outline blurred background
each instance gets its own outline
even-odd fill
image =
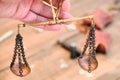
[[[89,29],[89,22],[85,21],[78,21],[70,25],[63,25],[62,29],[59,31],[46,31],[32,27],[28,26],[24,28],[20,28],[20,32],[23,37],[23,41],[25,50],[26,57],[31,69],[31,73],[25,77],[19,77],[15,75],[10,71],[9,67],[12,60],[12,57],[14,53],[15,42],[15,38],[17,33],[17,24],[20,23],[19,21],[7,19],[0,19],[0,25],[1,23],[0,32],[0,80],[120,80],[120,51],[119,53],[120,45],[120,16],[119,7],[120,5],[118,4],[120,0],[96,0],[98,1],[92,0],[70,0],[71,4],[71,8],[70,12],[73,16],[78,17],[88,15],[95,15],[96,31],[96,44],[97,54],[96,56],[99,64],[97,69],[91,73],[89,73],[81,69],[78,63],[78,57],[80,54],[83,48],[83,44],[87,35],[87,33]],[[117,3],[114,1],[118,1]]]

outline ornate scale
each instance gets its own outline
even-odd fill
[[[50,6],[53,14],[53,19],[49,21],[45,22],[35,23],[31,24],[27,24],[27,25],[34,26],[42,26],[47,25],[62,24],[66,22],[70,22],[79,20],[88,19],[88,17],[91,21],[91,25],[89,33],[85,44],[84,47],[83,51],[81,55],[78,60],[78,62],[81,68],[84,69],[84,70],[89,72],[89,73],[97,68],[98,64],[98,62],[96,58],[96,54],[95,41],[95,26],[93,18],[94,20],[94,16],[91,15],[91,16],[80,17],[68,19],[59,19],[59,17],[58,17],[60,13],[62,5],[64,1],[65,0],[57,0],[57,4],[55,5],[59,5],[57,7],[53,5],[53,1],[51,0],[49,0],[49,3],[48,3],[43,0],[41,0],[42,3],[48,6]],[[26,60],[24,51],[22,39],[23,39],[20,33],[19,34],[19,29],[20,25],[18,25],[18,33],[16,37],[16,41],[14,53],[12,61],[10,65],[10,69],[14,74],[18,76],[23,77],[27,75],[31,72],[31,70],[28,63],[27,64],[27,60]],[[24,24],[23,26],[25,26]]]
[[[15,46],[14,53],[12,61],[10,65],[10,70],[16,75],[21,77],[25,76],[31,72],[29,65],[26,59],[24,50],[23,45],[22,38],[23,40],[23,38],[19,32],[19,27],[20,27],[18,24],[18,34],[16,36],[16,41]]]

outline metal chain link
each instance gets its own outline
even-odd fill
[[[14,53],[11,64],[10,63],[10,67],[13,67],[14,63],[15,63],[18,52],[17,47],[18,49],[18,42],[19,42],[18,38],[18,34],[17,33],[16,37],[15,41],[16,39],[15,43],[16,42],[15,44]]]
[[[18,76],[23,76],[23,71],[22,66],[23,68],[23,63],[27,66],[29,66],[25,57],[23,45],[22,38],[22,36],[18,33],[16,36],[16,40],[14,52],[13,58],[11,63],[10,67],[14,67],[13,66],[16,60],[17,55],[18,55],[18,59],[19,69],[19,73],[20,75]]]
[[[83,57],[89,45],[89,43],[92,39],[91,40],[91,35],[93,31],[93,29],[92,24],[88,34],[88,39],[87,37],[86,42],[84,46],[83,51],[81,55],[81,59]]]
[[[26,59],[24,50],[23,43],[22,41],[20,42],[21,46],[21,53],[23,61],[24,62],[26,66],[30,66],[29,65]]]
[[[89,49],[89,54],[88,57],[89,55],[88,64],[88,71],[90,74],[91,70],[91,58],[97,59],[96,58],[95,54],[96,55],[95,41],[95,26],[93,18],[90,20],[92,20],[91,25],[89,32],[88,37],[84,46],[83,51],[80,58],[82,58],[84,56],[87,49],[88,47]]]
[[[91,30],[89,36],[90,37],[89,42],[89,54],[88,67],[89,68],[88,72],[90,73],[91,71],[91,67],[92,69],[91,64],[91,59],[93,58],[97,59],[96,58],[95,54],[96,55],[95,42],[95,26],[93,21],[92,19]]]
[[[22,66],[22,60],[21,56],[22,58],[21,53],[21,47],[22,47],[20,43],[21,43],[22,39],[22,37],[19,33],[17,37],[18,39],[18,49],[17,47],[18,51],[18,56],[19,66],[19,70],[20,76],[24,75],[21,73],[23,73]]]

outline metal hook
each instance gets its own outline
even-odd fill
[[[18,35],[20,31],[20,27],[25,27],[25,24],[18,24]]]

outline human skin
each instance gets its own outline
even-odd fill
[[[52,12],[50,7],[44,4],[39,0],[0,0],[0,18],[5,18],[16,19],[21,21],[25,23],[35,23],[42,22],[50,20],[52,20]],[[69,0],[65,0],[63,3],[61,11],[59,17],[61,19],[71,18],[72,16],[68,13],[70,6]],[[46,30],[59,30],[61,29],[61,25],[60,24],[56,24],[56,25],[39,26],[35,26]],[[58,6],[55,4],[57,4],[57,0],[53,0],[53,1],[54,6]],[[49,2],[49,0],[45,0],[43,1]]]

